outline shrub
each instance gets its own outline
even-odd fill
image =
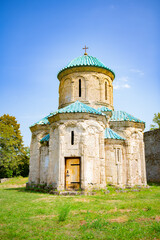
[[[67,203],[67,205],[64,205],[60,208],[58,216],[58,220],[61,221],[65,221],[70,211],[70,207]]]

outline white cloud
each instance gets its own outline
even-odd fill
[[[132,87],[128,84],[125,84],[124,83],[123,88],[129,88]]]
[[[119,78],[119,81],[126,82],[128,82],[128,77],[126,76]]]
[[[144,76],[144,72],[138,69],[132,69],[134,68],[130,69],[130,71],[138,74],[142,76],[143,74]]]
[[[119,84],[115,83],[113,83],[113,88],[117,90],[118,89],[120,88]]]
[[[126,76],[123,77],[119,78],[118,80],[113,83],[113,88],[116,90],[118,90],[126,88],[128,89],[132,87],[127,83],[129,80],[130,79]]]

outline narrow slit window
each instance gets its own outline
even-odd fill
[[[105,100],[107,100],[107,82],[105,82]]]
[[[71,145],[74,145],[74,131],[71,131]]]
[[[81,79],[79,79],[79,97],[81,97]]]
[[[117,161],[119,164],[120,160],[120,149],[117,149]]]

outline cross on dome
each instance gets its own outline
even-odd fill
[[[88,49],[88,47],[86,47],[86,44],[85,47],[82,49],[85,49],[85,51],[84,55],[88,55],[86,51],[86,49]]]

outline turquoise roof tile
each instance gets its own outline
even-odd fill
[[[110,128],[106,128],[105,130],[104,137],[106,139],[112,139],[125,140],[125,139],[111,129]]]
[[[51,116],[55,115],[59,113],[59,114],[64,113],[90,113],[100,115],[105,115],[102,112],[95,109],[85,104],[80,102],[77,99],[77,101],[65,107],[60,109],[52,114],[51,115]]]
[[[112,114],[112,118],[111,116],[110,121],[129,121],[141,123],[145,123],[145,122],[137,118],[136,118],[133,116],[123,111],[113,111]]]
[[[40,120],[29,127],[31,127],[36,125],[40,125],[49,124],[48,117],[51,115],[49,115],[45,117]]]
[[[77,101],[67,106],[56,111],[51,113],[47,116],[43,118],[37,122],[30,126],[31,127],[37,125],[43,125],[50,124],[48,118],[55,115],[59,113],[59,114],[64,113],[80,113],[84,112],[85,113],[90,113],[100,115],[106,115],[104,114],[100,111],[93,108],[85,104],[80,102],[77,99]]]
[[[107,67],[99,60],[95,57],[90,56],[86,55],[84,55],[79,57],[78,57],[74,59],[70,62],[67,65],[67,66],[60,70],[58,74],[59,76],[59,73],[66,69],[75,67],[86,66],[91,66],[98,67],[111,71],[115,78],[115,73],[110,69]]]
[[[40,140],[41,143],[46,142],[48,142],[50,138],[50,135],[48,134]]]
[[[100,107],[96,110],[103,112],[108,112],[108,111],[112,112],[112,110],[104,106]]]

